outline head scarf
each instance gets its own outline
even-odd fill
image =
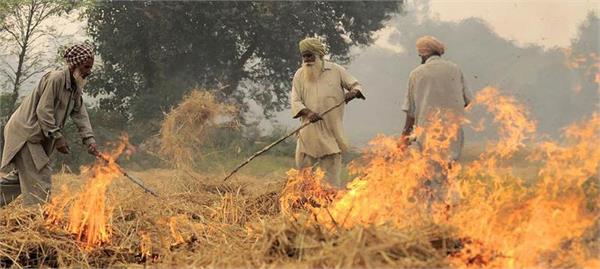
[[[70,47],[65,50],[64,56],[63,56],[69,66],[76,67],[82,64],[89,59],[94,59],[94,54],[93,50],[94,50],[92,45],[88,43],[80,43],[82,44],[77,44]]]
[[[445,51],[445,45],[433,36],[423,36],[417,40],[416,45],[419,55],[425,56],[435,54],[443,55]]]
[[[299,42],[299,49],[301,53],[307,51],[309,51],[322,57],[325,55],[325,47],[323,43],[317,38],[306,38]]]

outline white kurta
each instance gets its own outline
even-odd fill
[[[405,102],[402,109],[410,116],[415,117],[415,127],[426,127],[429,114],[438,111],[447,111],[458,117],[463,117],[465,113],[465,106],[471,102],[472,98],[471,91],[467,88],[462,71],[457,65],[449,61],[442,59],[438,56],[432,56],[423,64],[413,70],[410,74],[409,78],[408,89],[406,93]],[[457,160],[460,156],[463,144],[463,130],[459,128],[456,141],[450,147],[450,159]],[[417,143],[422,144],[421,138],[417,138]]]
[[[317,113],[321,113],[343,101],[345,95],[344,90],[358,90],[364,93],[359,82],[342,67],[334,63],[328,62],[324,62],[324,70],[317,80],[313,82],[308,82],[303,79],[303,71],[301,67],[294,76],[291,97],[291,108],[293,117],[296,118],[302,109],[307,108]],[[301,130],[298,137],[297,151],[308,155],[312,157],[317,158],[327,155],[339,153],[347,149],[347,143],[344,135],[342,122],[344,111],[344,105],[343,105],[325,115],[322,120],[314,123]],[[307,117],[302,117],[301,122],[304,123],[308,121]]]

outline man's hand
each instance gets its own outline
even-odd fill
[[[307,108],[305,108],[300,111],[300,116],[306,117],[308,118],[310,122],[315,122],[323,119],[316,113],[311,110]]]
[[[323,119],[321,117],[318,113],[316,113],[310,110],[308,110],[307,114],[306,112],[306,117],[308,118],[310,122],[316,122]]]
[[[97,144],[96,143],[92,143],[88,145],[87,148],[88,153],[94,156],[99,156],[100,153],[99,152],[97,148]]]
[[[400,138],[400,143],[398,145],[399,148],[402,149],[406,149],[411,144],[410,137],[409,135],[402,134]]]
[[[56,141],[55,146],[56,144],[56,149],[60,152],[64,154],[68,154],[70,153],[70,149],[64,136],[62,136],[56,139]]]
[[[345,94],[345,102],[347,103],[356,98],[359,98],[364,100],[365,98],[359,90],[354,89],[354,90],[349,91],[346,93]]]

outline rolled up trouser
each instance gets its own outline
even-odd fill
[[[0,179],[0,206],[3,206],[11,202],[18,197],[21,193],[20,185],[16,173],[11,172],[11,173]]]
[[[9,172],[9,173],[2,177],[0,177],[0,184],[19,184],[19,181],[18,174],[17,170],[13,170]]]
[[[40,204],[46,202],[50,196],[51,180],[51,168],[47,165],[38,170],[35,165],[29,148],[26,144],[16,155],[13,160],[15,167],[18,172],[19,182],[21,194],[23,195],[23,203],[28,206]]]
[[[316,158],[301,152],[296,152],[295,161],[296,159],[296,167],[300,169],[308,167],[318,167],[322,169],[325,173],[325,179],[331,184],[336,187],[341,188],[342,186],[341,178],[340,177],[342,165],[342,161],[341,154],[337,153],[323,156],[319,158]]]

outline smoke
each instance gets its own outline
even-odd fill
[[[538,132],[552,136],[559,136],[561,128],[596,111],[599,102],[598,89],[589,68],[574,68],[567,63],[572,60],[565,52],[565,48],[546,48],[535,44],[522,45],[499,36],[484,20],[471,18],[458,22],[445,22],[433,17],[423,15],[430,9],[424,4],[393,18],[379,36],[385,38],[381,46],[373,46],[363,49],[356,49],[356,56],[348,67],[349,71],[360,80],[365,89],[366,101],[354,101],[346,107],[345,126],[346,134],[355,146],[363,145],[371,138],[380,133],[389,134],[399,134],[404,123],[405,115],[401,108],[407,88],[407,81],[410,71],[419,65],[420,59],[414,51],[414,45],[417,38],[424,35],[435,35],[447,45],[447,52],[443,57],[458,64],[463,71],[468,86],[475,93],[486,86],[494,86],[504,94],[511,95],[527,106],[533,118],[538,119]],[[590,14],[579,30],[578,36],[572,40],[572,57],[588,57],[592,54],[600,55],[600,49],[597,42],[589,42],[598,39],[598,15]],[[288,110],[278,115],[277,119],[285,125],[294,126],[298,123],[292,119]],[[495,135],[491,129],[483,136],[474,136],[472,131],[466,130],[466,143]],[[473,110],[470,116],[475,121],[483,115],[483,111]],[[597,65],[593,59],[588,59],[586,63],[591,66]]]

